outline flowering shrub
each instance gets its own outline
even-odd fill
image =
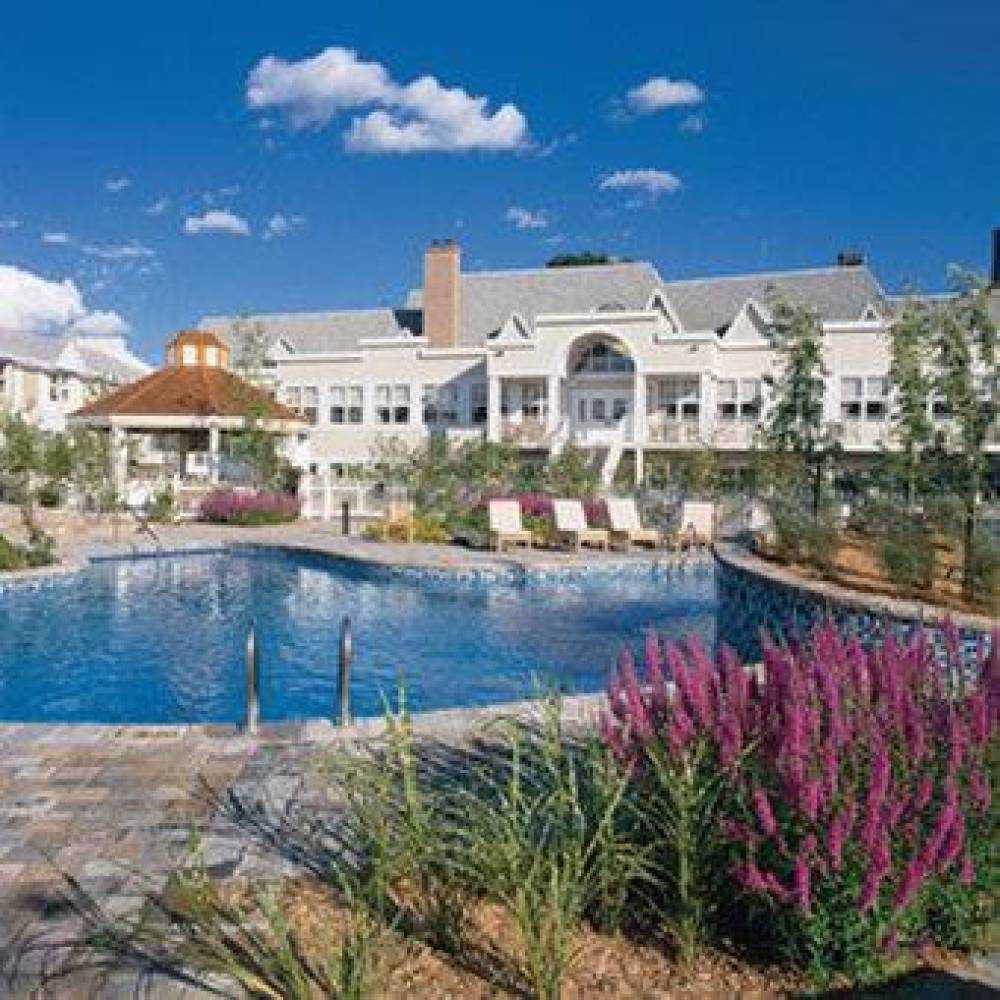
[[[939,653],[923,631],[902,642],[891,634],[871,650],[830,623],[816,628],[805,642],[783,645],[765,640],[763,667],[751,673],[726,649],[714,663],[697,641],[663,647],[654,635],[646,641],[646,682],[641,684],[631,657],[625,654],[609,685],[609,710],[601,721],[603,737],[616,756],[632,768],[637,784],[664,777],[656,762],[665,759],[675,765],[666,775],[691,775],[694,762],[709,760],[700,775],[724,774],[725,783],[711,798],[719,856],[756,927],[773,926],[786,957],[808,966],[817,982],[840,970],[860,979],[875,975],[887,950],[927,938],[951,946],[968,946],[982,914],[978,911],[996,874],[989,852],[990,794],[987,759],[997,712],[995,700],[1000,662],[1000,631],[993,633],[991,651],[980,648],[972,670],[963,661],[956,629],[947,627],[945,649]]]
[[[282,523],[296,520],[300,514],[301,505],[298,498],[290,494],[265,490],[254,492],[221,489],[212,492],[202,500],[200,507],[201,518],[209,522],[242,525],[258,525]]]

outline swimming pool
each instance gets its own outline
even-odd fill
[[[261,717],[266,721],[326,717],[334,714],[338,640],[342,615],[352,616],[356,650],[352,679],[352,703],[356,716],[380,714],[383,692],[393,698],[399,675],[404,678],[411,707],[420,710],[503,702],[530,696],[540,684],[554,683],[573,693],[599,691],[624,643],[640,644],[647,627],[678,637],[696,631],[710,645],[715,639],[717,598],[714,570],[708,565],[669,572],[634,572],[542,581],[474,583],[393,576],[385,570],[318,555],[236,548],[219,552],[97,562],[69,579],[35,588],[13,587],[0,593],[0,721],[136,723],[237,722],[242,719],[245,691],[244,641],[250,619],[257,623],[261,663]]]

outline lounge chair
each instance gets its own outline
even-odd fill
[[[604,529],[591,528],[587,524],[582,503],[578,500],[553,500],[553,509],[557,540],[578,550],[583,546],[587,545],[607,550],[609,544],[609,532]]]
[[[606,499],[605,503],[610,523],[610,536],[612,547],[619,543],[626,549],[633,545],[646,545],[656,548],[662,544],[662,533],[656,528],[644,528],[641,524],[635,500],[631,498]]]
[[[681,526],[682,534],[688,538],[693,545],[700,546],[710,545],[714,540],[714,518],[715,508],[713,503],[709,502],[684,501],[681,510]]]
[[[532,532],[522,527],[520,505],[517,500],[490,500],[488,504],[490,547],[498,552],[502,552],[505,545],[524,545],[531,547],[533,540]]]

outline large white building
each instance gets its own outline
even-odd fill
[[[837,266],[667,282],[646,262],[555,268],[462,273],[456,243],[432,244],[425,254],[423,287],[412,290],[400,307],[342,312],[263,314],[245,318],[266,333],[266,373],[282,400],[311,422],[309,464],[320,475],[371,462],[380,440],[395,436],[414,443],[436,432],[456,441],[476,436],[511,443],[540,456],[557,454],[570,443],[591,451],[607,483],[621,467],[639,479],[655,455],[707,447],[717,450],[727,464],[744,465],[769,402],[767,376],[778,372],[778,360],[769,338],[768,300],[772,290],[791,303],[813,307],[822,319],[828,375],[825,388],[826,418],[836,428],[846,453],[861,460],[890,445],[889,327],[901,300],[886,293],[864,262],[848,256]],[[209,315],[199,325],[233,339],[235,317]],[[948,421],[943,404],[933,405],[934,419]]]
[[[0,411],[12,412],[47,430],[60,431],[65,428],[67,415],[109,389],[133,381],[150,371],[149,366],[129,351],[124,337],[79,335],[61,337],[0,330]]]

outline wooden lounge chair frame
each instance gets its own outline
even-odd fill
[[[609,532],[605,529],[592,528],[587,525],[582,503],[578,500],[553,500],[553,514],[556,526],[556,540],[578,552],[584,545],[607,550],[610,542]]]
[[[520,545],[531,547],[533,543],[532,531],[522,528],[520,505],[517,500],[490,500],[488,505],[490,529],[489,534],[490,548],[501,553],[505,546]]]

